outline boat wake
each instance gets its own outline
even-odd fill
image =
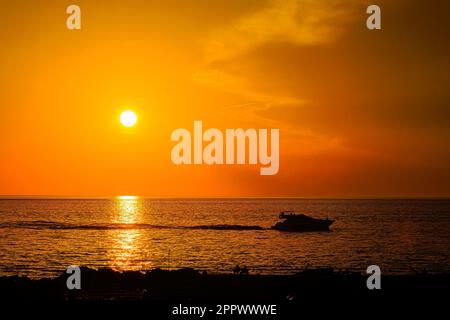
[[[119,230],[123,229],[127,230],[140,229],[190,229],[213,230],[262,230],[266,229],[260,226],[242,225],[230,225],[226,224],[206,225],[183,226],[167,225],[156,225],[141,223],[132,223],[128,224],[124,223],[114,223],[84,224],[82,225],[58,222],[50,221],[43,221],[40,220],[36,221],[31,221],[9,222],[0,223],[0,229],[11,228],[36,229],[72,230]]]

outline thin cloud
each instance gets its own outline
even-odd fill
[[[352,5],[349,1],[335,0],[318,1],[314,0],[272,0],[266,8],[245,17],[225,28],[213,32],[206,42],[206,55],[209,62],[232,57],[263,43],[273,41],[285,41],[300,45],[311,45],[327,43],[338,38],[350,21],[354,19],[354,15],[356,0]]]

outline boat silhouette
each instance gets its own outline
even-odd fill
[[[328,219],[319,219],[307,216],[303,214],[297,214],[291,211],[284,211],[280,213],[279,218],[283,220],[283,221],[277,223],[270,228],[272,229],[281,231],[298,232],[323,231],[329,231],[329,226],[335,221]]]

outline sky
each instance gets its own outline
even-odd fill
[[[368,1],[315,0],[227,0],[199,1],[4,1],[0,15],[0,195],[108,196],[135,195],[154,197],[381,197],[450,196],[450,78],[450,3],[446,1],[375,1],[381,8],[382,30],[367,30],[366,25]],[[193,120],[202,120],[204,128],[280,128],[280,166],[278,174],[264,177],[259,174],[260,165],[174,165],[171,160],[171,132],[179,127],[193,130]],[[66,6],[77,3],[81,9],[81,30],[68,30],[66,26]],[[139,117],[136,126],[128,129],[120,125],[119,114],[126,109],[133,109]]]

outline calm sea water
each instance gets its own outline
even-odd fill
[[[247,266],[251,273],[266,274],[291,274],[307,267],[326,267],[343,268],[363,272],[369,264],[378,264],[384,273],[411,273],[413,269],[435,271],[450,271],[450,201],[436,200],[360,200],[214,199],[209,200],[183,199],[106,199],[0,200],[0,275],[27,275],[34,278],[48,277],[57,275],[70,265],[87,265],[95,268],[108,267],[118,270],[149,270],[157,267],[172,268],[190,267],[216,273],[229,273],[236,264]],[[267,228],[277,222],[278,213],[283,210],[295,210],[312,216],[335,219],[330,232],[286,233],[273,230],[216,230],[210,226],[225,225],[254,225]]]

